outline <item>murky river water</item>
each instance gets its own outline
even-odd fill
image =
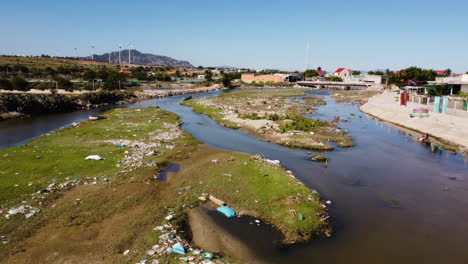
[[[340,148],[328,153],[329,161],[327,168],[320,164],[309,161],[307,151],[288,148],[259,140],[240,131],[224,128],[209,118],[192,112],[190,108],[178,105],[183,96],[151,100],[128,106],[135,107],[158,106],[179,115],[184,123],[183,128],[204,143],[213,147],[233,151],[262,154],[271,159],[277,159],[309,187],[318,190],[324,198],[333,201],[330,210],[335,231],[332,238],[318,239],[309,244],[280,249],[266,246],[259,238],[267,231],[259,227],[257,233],[253,231],[240,236],[260,255],[272,263],[433,263],[468,263],[468,251],[464,249],[468,243],[468,166],[462,155],[453,155],[436,147],[426,146],[418,143],[402,131],[366,116],[355,106],[335,103],[324,91],[311,92],[324,97],[328,104],[322,107],[311,117],[328,120],[338,116],[349,120],[338,125],[347,130],[357,145],[352,148]],[[48,132],[53,127],[57,128],[87,118],[87,112],[69,113],[67,118],[40,117],[32,120],[20,120],[13,123],[0,123],[0,148],[12,146]],[[219,91],[206,94],[198,94],[193,97],[204,97],[216,95]],[[238,232],[240,227],[233,227],[231,232]],[[225,227],[230,230],[230,225],[226,221]]]

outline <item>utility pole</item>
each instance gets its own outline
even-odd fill
[[[92,52],[91,56],[93,62],[94,60],[94,45],[91,45]]]
[[[123,63],[121,61],[121,52],[122,46],[123,45],[119,44],[119,64]]]
[[[128,59],[130,65],[131,63],[131,54],[132,44],[129,44],[128,49],[129,55],[128,53],[129,57],[129,61]]]
[[[309,65],[310,51],[310,41],[307,41],[306,48],[306,66],[305,70],[308,70],[309,69]]]
[[[109,51],[108,56],[109,63],[111,63],[111,51]]]

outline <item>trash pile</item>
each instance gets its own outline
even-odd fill
[[[157,149],[163,145],[160,143],[145,143],[140,141],[124,140],[105,140],[104,142],[111,143],[117,146],[122,147],[129,147],[131,150],[125,150],[125,155],[122,160],[118,161],[117,167],[123,167],[121,173],[124,173],[128,171],[132,171],[133,169],[144,165],[151,166],[156,166],[152,161],[145,161],[144,156],[150,156],[157,155],[158,151]]]
[[[214,254],[210,252],[204,252],[200,249],[193,248],[183,239],[177,235],[177,231],[173,225],[169,223],[155,227],[154,231],[161,233],[158,244],[154,245],[150,249],[146,251],[148,258],[139,261],[137,264],[142,264],[146,263],[151,264],[157,264],[162,263],[156,258],[171,254],[176,254],[181,255],[180,259],[182,263],[197,264],[222,264],[223,262],[213,258],[215,258]],[[170,213],[165,219],[169,221],[173,220],[176,217]],[[126,255],[132,252],[127,250],[122,254]]]
[[[86,177],[86,178],[70,180],[68,177],[66,182],[60,183],[53,183],[49,184],[47,188],[39,190],[31,195],[33,197],[30,199],[37,201],[38,205],[42,205],[41,200],[45,199],[47,194],[60,191],[64,189],[69,189],[75,186],[80,185],[96,184],[100,181],[98,177]],[[41,210],[35,207],[28,205],[26,201],[22,201],[23,205],[15,207],[8,209],[0,209],[0,215],[5,213],[5,217],[8,219],[13,215],[23,215],[27,218],[31,218],[41,211]],[[108,178],[104,178],[102,182],[108,182],[111,180]],[[29,185],[33,185],[30,182]]]
[[[170,123],[162,122],[161,124],[163,128],[168,130],[164,130],[160,129],[150,133],[151,137],[150,139],[153,140],[158,140],[164,142],[168,142],[177,139],[182,136],[182,131],[179,126],[179,124]]]
[[[40,212],[40,209],[33,207],[29,205],[21,205],[21,206],[14,208],[12,208],[7,211],[6,210],[5,218],[9,219],[12,215],[23,215],[27,218],[29,218],[35,215],[39,212]],[[0,214],[4,213],[2,212],[4,211],[0,211]]]

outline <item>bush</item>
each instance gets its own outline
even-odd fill
[[[283,133],[289,131],[293,131],[295,130],[307,132],[314,131],[318,128],[323,126],[327,126],[329,125],[326,121],[322,121],[310,119],[299,115],[295,116],[289,116],[285,118],[288,119],[292,120],[292,122],[281,124],[280,128]]]
[[[36,114],[52,113],[67,112],[76,109],[76,105],[69,96],[62,95],[56,94],[40,95],[38,96],[30,94],[2,94],[0,97],[0,103],[3,107],[3,111],[12,112],[19,112],[27,114]]]
[[[116,102],[120,101],[134,97],[132,93],[116,91],[97,91],[99,92],[91,93],[86,93],[79,96],[78,98],[84,101],[89,104],[115,103]]]
[[[5,79],[0,79],[0,89],[7,90],[13,90],[13,88],[12,84],[9,80]]]
[[[13,78],[11,82],[14,90],[24,91],[28,91],[29,89],[29,83],[25,80],[22,78],[18,76],[17,76]]]
[[[243,119],[258,120],[263,119],[265,118],[260,116],[256,113],[252,113],[248,115],[247,114],[243,115],[242,115],[239,117]]]

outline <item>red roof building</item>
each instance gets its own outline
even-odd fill
[[[346,78],[351,77],[351,76],[353,72],[354,71],[344,68],[340,68],[336,70],[334,74],[336,76],[338,76],[342,78]]]
[[[445,70],[436,70],[435,72],[439,75],[445,75],[443,76],[448,75],[448,72]]]

